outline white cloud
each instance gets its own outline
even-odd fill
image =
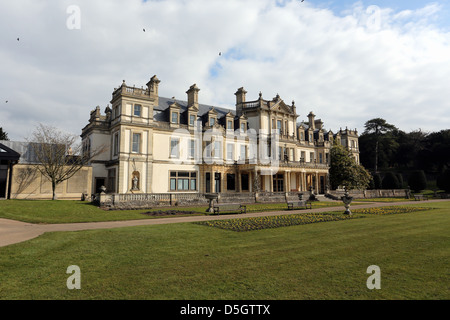
[[[0,16],[0,58],[3,65],[0,80],[0,125],[12,139],[21,140],[36,122],[45,122],[79,134],[87,121],[91,110],[98,104],[103,110],[110,101],[112,91],[125,79],[128,85],[143,86],[154,73],[161,79],[160,95],[186,100],[185,91],[195,82],[200,88],[199,102],[218,106],[233,107],[235,89],[245,86],[248,100],[257,99],[260,90],[266,100],[278,94],[289,104],[294,99],[301,120],[312,110],[324,121],[327,128],[334,130],[344,127],[363,129],[364,122],[375,117],[381,117],[407,131],[416,129],[437,130],[447,128],[450,121],[448,80],[450,73],[450,34],[432,24],[442,9],[441,5],[429,4],[420,9],[397,12],[388,8],[379,8],[379,28],[374,28],[374,13],[358,3],[348,12],[338,15],[307,2],[258,0],[244,1],[233,0],[223,1],[200,0],[180,1],[46,1],[25,1],[4,3]],[[81,30],[69,30],[66,25],[68,5],[78,5],[81,13]]]

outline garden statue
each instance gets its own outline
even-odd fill
[[[139,190],[138,185],[139,180],[137,176],[135,175],[132,180],[132,190]]]
[[[214,211],[213,205],[213,201],[218,199],[218,194],[205,194],[205,198],[209,200],[209,207],[206,211],[206,212],[213,213]]]

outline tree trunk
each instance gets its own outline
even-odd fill
[[[52,200],[56,200],[57,199],[56,192],[56,182],[54,181],[52,181]]]
[[[378,139],[377,137],[375,148],[375,165],[374,170],[375,168],[375,173],[378,173],[378,147],[379,141],[378,143]]]

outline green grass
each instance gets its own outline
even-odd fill
[[[361,198],[355,199],[355,201],[362,202],[406,202],[415,201],[414,198],[408,199],[404,198]]]
[[[0,299],[197,299],[208,300],[227,299],[231,300],[272,299],[450,299],[448,262],[450,242],[450,202],[428,203],[421,202],[419,206],[437,208],[432,210],[390,215],[367,215],[362,219],[353,219],[244,232],[235,232],[188,223],[133,227],[104,230],[47,233],[33,240],[0,248]],[[66,268],[71,265],[78,265],[81,270],[81,290],[68,290]],[[381,290],[369,290],[366,286],[369,265],[378,265],[381,271]]]
[[[12,219],[25,222],[36,223],[66,223],[83,222],[106,221],[123,220],[144,219],[150,217],[140,214],[149,210],[106,211],[98,208],[89,202],[77,201],[68,201],[60,200],[56,201],[48,200],[2,200],[0,203],[0,218]]]
[[[2,200],[0,203],[0,218],[10,219],[32,223],[66,223],[128,220],[158,218],[153,216],[143,215],[143,212],[158,210],[169,210],[192,211],[201,214],[206,214],[206,210],[209,206],[187,207],[154,208],[148,210],[144,209],[140,210],[115,210],[107,211],[100,209],[89,202],[77,201],[68,201],[60,200],[56,201],[48,200]],[[247,204],[247,212],[255,212],[287,210],[286,203],[263,203],[259,204]],[[326,202],[316,202],[311,206],[314,208],[337,206],[342,206],[342,203]]]

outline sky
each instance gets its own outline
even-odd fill
[[[417,130],[432,132],[450,128],[450,1],[400,1],[240,0],[126,0],[69,0],[0,0],[0,125],[12,140],[25,141],[39,122],[79,135],[88,122],[90,111],[99,105],[102,112],[110,102],[113,90],[125,80],[127,85],[143,87],[154,74],[160,79],[159,95],[186,101],[188,88],[195,83],[200,88],[199,103],[234,109],[236,89],[244,87],[247,92],[247,101],[256,100],[260,91],[264,99],[272,99],[278,94],[288,105],[295,101],[299,121],[305,120],[311,110],[324,122],[324,127],[335,132],[346,127],[363,132],[365,122],[374,118],[382,118],[406,132]]]

